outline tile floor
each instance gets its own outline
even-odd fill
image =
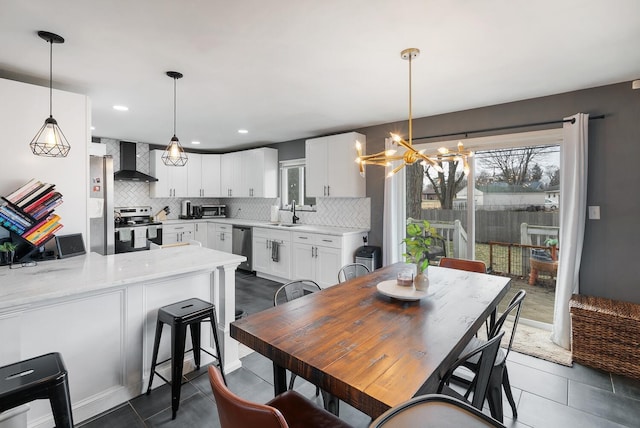
[[[619,376],[606,373],[576,364],[571,368],[512,352],[507,364],[518,413],[518,419],[513,421],[511,411],[505,398],[505,424],[509,427],[560,427],[564,428],[613,427],[640,427],[640,382]],[[171,421],[170,388],[166,385],[154,390],[150,396],[142,395],[78,426],[88,428],[169,427],[220,427],[217,412],[205,369],[186,375],[188,382],[182,387],[181,402],[176,420]],[[230,389],[246,399],[258,402],[267,402],[273,395],[273,377],[271,362],[257,353],[252,353],[241,359],[244,367],[226,376]],[[240,273],[237,277],[237,305],[250,314],[272,305],[272,295],[279,284]],[[340,403],[340,417],[356,427],[367,427],[370,421],[369,417],[348,405]],[[320,404],[322,399],[314,397],[316,387],[299,378],[296,382],[296,390]]]

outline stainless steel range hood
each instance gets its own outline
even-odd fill
[[[117,181],[151,182],[156,182],[158,179],[142,172],[138,171],[136,167],[137,160],[136,153],[136,147],[135,143],[120,141],[120,170],[114,173],[114,180]]]

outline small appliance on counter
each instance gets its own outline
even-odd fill
[[[179,217],[180,218],[191,218],[191,201],[189,200],[183,200],[181,206],[181,211]]]
[[[221,218],[226,217],[226,205],[214,205],[209,204],[201,206],[201,218]]]

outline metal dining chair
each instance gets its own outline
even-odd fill
[[[281,286],[274,294],[274,306],[297,299],[307,294],[322,290],[321,288],[316,282],[311,280],[302,279],[288,282]],[[296,374],[292,373],[289,385],[289,390],[293,389],[295,380],[297,376]],[[318,387],[316,387],[316,396],[318,396],[320,391]]]
[[[343,428],[350,428],[351,426],[334,415],[321,408],[295,391],[287,391],[277,396],[265,404],[254,403],[238,396],[228,389],[223,380],[220,372],[216,367],[210,366],[208,370],[209,381],[214,395],[221,427],[226,428],[251,427],[270,428],[295,428],[299,427],[318,428],[328,427]]]
[[[354,278],[360,276],[364,275],[370,272],[369,268],[365,265],[358,263],[351,263],[341,267],[338,273],[338,282],[341,283]]]
[[[368,428],[395,428],[418,427],[445,428],[480,428],[485,427],[506,428],[503,424],[480,411],[466,402],[446,395],[438,394],[430,394],[416,397],[389,410],[381,415]]]
[[[490,332],[488,337],[491,341],[497,335],[504,335],[503,327],[505,322],[508,317],[513,315],[513,323],[509,343],[505,350],[501,348],[499,349],[495,359],[492,374],[488,384],[487,398],[492,416],[499,421],[503,421],[502,388],[512,409],[513,417],[517,419],[517,411],[510,385],[506,363],[507,357],[512,347],[523,301],[526,296],[526,291],[520,290],[512,299],[508,307],[499,318]],[[462,365],[475,373],[481,370],[479,361],[475,358],[471,358]],[[473,337],[463,352],[469,350],[488,342],[477,337]]]

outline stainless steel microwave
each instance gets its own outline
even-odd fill
[[[202,218],[215,218],[226,217],[226,205],[202,205]]]

